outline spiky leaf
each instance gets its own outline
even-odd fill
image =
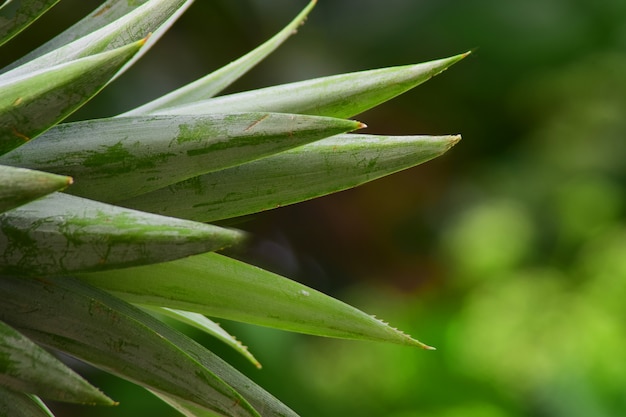
[[[26,76],[7,79],[0,76],[0,154],[3,154],[29,141],[66,117],[85,103],[100,90],[114,75],[144,44],[144,40],[106,52],[55,66]]]
[[[55,193],[0,215],[0,272],[19,274],[60,274],[76,271],[98,270],[124,267],[165,261],[193,254],[220,249],[240,241],[245,235],[240,232],[200,223],[153,215],[59,193]]]
[[[264,111],[307,114],[345,118],[351,117],[376,106],[413,88],[445,70],[470,54],[466,53],[447,58],[418,64],[358,72],[325,77],[233,94],[173,107],[153,110],[150,114],[202,114],[218,112]]]
[[[129,13],[149,0],[137,0],[130,2],[126,0],[107,0],[78,22],[13,63],[7,69],[14,68],[24,63],[32,60],[92,33],[111,23]]]
[[[201,313],[206,315],[298,332],[331,337],[383,341],[426,348],[428,347],[371,316],[355,308],[296,282],[245,263],[217,254],[209,253],[158,265],[80,275],[81,279],[134,303],[168,307]]]
[[[126,113],[125,116],[145,114],[155,110],[189,103],[210,98],[216,95],[264,59],[294,33],[304,21],[317,2],[313,0],[295,19],[273,37],[252,51],[214,72],[196,81]]]
[[[85,24],[79,27],[78,31],[73,28],[68,29],[65,35],[61,35],[30,54],[19,60],[4,70],[9,70],[0,76],[0,80],[15,77],[21,77],[66,62],[112,50],[137,41],[152,34],[140,54],[145,53],[156,41],[165,29],[191,4],[193,0],[151,0],[137,7],[132,7],[131,11],[111,21],[108,17],[106,8],[101,8],[93,14],[84,19]],[[107,24],[96,30],[92,30],[106,22]],[[120,1],[126,3],[137,3],[133,2]]]
[[[148,390],[153,394],[170,406],[181,413],[184,417],[221,417],[205,409],[182,402],[170,396],[160,393]]]
[[[200,314],[192,312],[160,307],[148,306],[147,309],[158,316],[166,316],[172,319],[191,326],[216,338],[237,351],[252,363],[256,368],[260,369],[261,365],[258,361],[241,342],[227,332],[217,323]]]
[[[210,410],[221,416],[242,416],[297,417],[294,413],[264,391],[254,383],[197,343],[146,313],[108,294],[78,281],[67,278],[51,278],[44,280],[5,277],[0,288],[0,318],[41,344],[55,348],[153,390],[174,398],[183,403]]]
[[[0,320],[0,385],[13,390],[29,393],[45,398],[60,401],[87,404],[114,405],[114,402],[53,356],[26,337]]]
[[[208,174],[122,202],[126,206],[171,216],[203,221],[212,221],[250,214],[310,199],[353,187],[395,172],[418,165],[443,154],[460,140],[460,136],[378,136],[350,134],[336,136],[309,144],[289,151],[228,169]]]
[[[195,176],[233,166],[302,145],[316,140],[362,127],[360,122],[324,117],[270,113],[235,113],[194,116],[146,116],[104,119],[58,125],[34,141],[0,157],[0,163],[71,175],[75,180],[75,185],[68,191],[72,194],[108,202],[118,201],[158,189]]]
[[[56,191],[63,189],[72,183],[72,178],[32,170],[0,165],[0,184],[2,184],[0,191],[0,213],[4,212]]]

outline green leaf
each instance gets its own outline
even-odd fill
[[[62,190],[72,183],[72,178],[43,172],[0,165],[0,213],[4,212],[56,191]]]
[[[413,88],[445,70],[467,56],[469,52],[448,58],[417,64],[337,75],[260,89],[218,97],[173,107],[153,110],[150,114],[196,114],[259,111],[263,111],[306,114],[344,118],[349,118],[391,99]]]
[[[242,262],[215,253],[208,253],[158,265],[132,268],[117,271],[82,274],[81,279],[106,290],[132,303],[159,306],[192,311],[210,316],[315,335],[340,338],[382,341],[427,348],[424,344],[351,306],[291,280]]]
[[[32,60],[92,33],[111,23],[132,11],[150,0],[136,0],[132,1],[124,0],[107,0],[94,10],[72,26],[12,64],[9,68],[13,68],[24,63]]]
[[[13,390],[32,394],[57,401],[99,405],[114,405],[114,402],[53,356],[7,324],[0,321],[0,385]]]
[[[59,38],[54,39],[44,46],[9,66],[9,70],[0,76],[0,81],[9,78],[18,77],[64,63],[115,49],[147,37],[152,34],[139,54],[133,58],[131,63],[148,50],[183,11],[191,4],[193,0],[153,0],[145,3],[97,30],[89,30],[109,21],[99,15],[108,16],[107,10],[102,8],[85,18],[87,22],[76,28],[72,27]],[[97,18],[95,25],[88,20]],[[85,35],[76,39],[79,34]]]
[[[214,72],[196,81],[126,113],[123,116],[144,114],[159,109],[166,108],[210,98],[219,93],[264,59],[287,39],[296,32],[299,26],[303,24],[306,18],[318,1],[314,0],[291,22],[282,30],[273,37],[252,51]]]
[[[144,40],[117,49],[45,69],[39,72],[7,80],[0,77],[0,154],[4,154],[28,141],[62,120],[85,103],[105,86],[111,78],[143,45]]]
[[[0,158],[0,163],[74,176],[75,184],[68,192],[72,194],[108,202],[118,201],[158,189],[189,178],[243,163],[305,144],[316,140],[362,127],[360,122],[325,117],[268,113],[238,113],[195,116],[146,116],[105,119],[57,125],[37,139]]]
[[[166,316],[179,322],[184,323],[204,332],[216,338],[234,349],[241,354],[253,364],[259,370],[262,366],[258,361],[248,350],[244,345],[233,336],[228,333],[217,324],[203,315],[196,313],[185,311],[166,308],[146,306],[145,308],[158,316]]]
[[[221,417],[205,409],[188,404],[183,403],[176,399],[161,393],[155,392],[148,390],[156,396],[186,417]]]
[[[23,417],[55,417],[44,403],[38,398],[32,395],[17,392],[0,387],[0,416]]]
[[[104,292],[73,279],[57,277],[44,280],[4,277],[0,286],[0,318],[40,344],[57,349],[145,387],[173,398],[180,402],[212,411],[221,416],[259,416],[254,407],[266,417],[297,417],[294,413],[229,365],[203,347],[144,312]]]
[[[425,162],[444,153],[460,140],[460,136],[378,136],[349,134],[336,136],[232,168],[208,174],[179,183],[120,203],[125,206],[166,215],[206,222],[240,216],[299,202],[347,189]]]
[[[62,274],[67,272],[111,269],[166,261],[193,254],[220,249],[240,241],[245,237],[243,233],[210,225],[140,212],[59,193],[55,193],[0,215],[0,273],[27,274]]]
[[[20,32],[27,27],[48,10],[56,4],[60,0],[20,0],[22,1],[10,2],[0,5],[0,46],[5,43]]]

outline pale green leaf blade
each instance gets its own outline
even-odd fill
[[[114,405],[114,402],[53,356],[26,337],[5,323],[0,320],[0,385],[10,389],[57,401],[97,405]]]
[[[297,332],[329,337],[382,341],[427,348],[424,344],[351,306],[296,282],[245,263],[214,253],[208,253],[158,265],[132,268],[117,271],[82,274],[80,278],[133,303],[166,307],[200,313],[205,315]]]
[[[182,402],[176,399],[161,393],[148,390],[153,394],[171,407],[179,412],[186,417],[221,417],[205,409],[188,404]]]
[[[166,215],[201,221],[214,221],[253,213],[303,201],[350,188],[425,162],[444,153],[460,140],[460,136],[379,136],[350,134],[335,136],[275,155],[228,169],[211,173],[176,184],[120,203],[125,206]]]
[[[70,278],[50,278],[45,281],[26,278],[3,277],[0,292],[2,296],[0,314],[5,321],[40,344],[54,348],[150,389],[168,394],[179,400],[211,410],[222,416],[259,416],[241,395],[201,363],[197,353],[212,357],[211,353],[200,347],[191,352],[178,345],[178,341],[194,344],[191,340],[163,324],[149,315],[113,297]]]
[[[0,46],[22,31],[48,10],[56,4],[60,0],[20,0],[22,1],[4,3],[0,8]]]
[[[131,24],[130,27],[141,26],[146,30],[153,27],[155,28],[149,35],[145,47],[141,49],[138,53],[134,55],[114,77],[114,79],[121,75],[133,65],[149,50],[154,46],[157,42],[169,29],[185,12],[191,6],[195,0],[161,0],[160,6],[153,0],[147,4],[155,7],[155,9],[147,10],[140,19],[138,23]],[[161,18],[158,22],[155,18]],[[172,1],[177,2],[172,5]]]
[[[15,67],[59,48],[82,37],[90,34],[124,16],[149,0],[137,0],[130,2],[127,0],[107,0],[94,10],[78,22],[12,64],[9,68]]]
[[[0,75],[0,83],[4,80],[30,73],[71,61],[112,50],[145,38],[152,34],[143,49],[132,61],[147,51],[182,12],[191,4],[193,0],[152,0],[135,8],[131,11],[97,30],[88,32],[84,36],[64,45],[59,45],[57,41],[53,41],[54,50],[44,44],[43,49],[35,51],[32,55],[28,55],[10,66],[8,71]],[[71,37],[75,36],[71,27],[63,40],[67,41]],[[44,51],[48,52],[36,58],[33,56]],[[106,9],[100,9],[95,13],[105,13]],[[85,27],[81,31],[86,32]]]
[[[72,178],[65,176],[56,175],[45,172],[0,165],[0,213],[4,212],[56,191],[60,191],[72,183]]]
[[[370,109],[411,89],[440,73],[467,56],[469,52],[448,58],[412,65],[379,69],[332,76],[276,86],[223,96],[188,104],[151,111],[151,114],[191,114],[221,112],[260,111],[295,113],[348,118]]]
[[[245,357],[258,369],[262,367],[258,360],[250,353],[247,347],[227,332],[217,323],[209,319],[204,315],[192,312],[180,310],[150,306],[145,307],[157,315],[166,316],[196,328],[216,338],[229,346]]]
[[[85,103],[105,86],[114,74],[143,46],[144,40],[116,49],[63,64],[5,82],[0,78],[0,155],[23,144],[62,120]]]
[[[23,417],[55,417],[49,409],[40,399],[34,396],[17,392],[0,387],[0,416]]]
[[[314,0],[291,22],[283,29],[273,37],[252,51],[236,60],[198,80],[124,114],[123,116],[145,114],[158,109],[176,106],[210,98],[216,95],[223,90],[264,59],[293,34],[297,31],[298,27],[303,24],[306,18],[318,0]]]
[[[49,278],[45,280],[5,277],[0,288],[0,318],[39,343],[59,350],[155,391],[169,396],[182,403],[214,411],[217,415],[236,416],[259,416],[251,409],[250,404],[264,417],[298,417],[295,413],[218,357],[192,340],[144,312],[104,292],[73,279],[65,278]],[[23,308],[33,304],[38,308]]]
[[[149,192],[203,174],[237,165],[337,134],[365,126],[355,121],[315,116],[272,113],[236,113],[193,116],[143,116],[103,119],[57,125],[37,139],[1,157],[0,163],[73,176],[75,183],[68,193],[105,202],[114,202]]]
[[[39,275],[62,274],[70,272],[110,269],[161,262],[208,251],[217,250],[241,241],[246,236],[242,232],[185,220],[165,217],[127,209],[59,193],[55,193],[0,215],[0,273]]]

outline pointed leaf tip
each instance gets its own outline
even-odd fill
[[[146,43],[152,35],[152,33],[151,31],[148,35],[139,41],[139,45],[140,47],[145,45]]]
[[[458,135],[453,135],[449,136],[449,144],[447,149],[445,150],[447,151],[461,141],[462,137],[460,134],[456,134]]]
[[[420,164],[444,154],[459,140],[460,136],[381,136],[356,134],[334,136],[277,154],[231,168],[197,177],[193,182],[184,182],[123,201],[124,206],[171,216],[207,222],[241,216],[303,201],[347,189]]]
[[[206,99],[200,98],[196,101],[176,102],[168,103],[168,107],[161,106],[143,110],[155,114],[201,114],[221,112],[262,111],[305,114],[349,118],[375,107],[397,96],[414,88],[441,73],[467,56],[468,52],[450,57],[414,64],[348,73],[290,83]]]
[[[328,337],[386,342],[427,349],[427,346],[388,324],[349,305],[296,282],[237,260],[213,253],[207,253],[157,265],[123,269],[115,271],[81,274],[80,279],[106,290],[132,303],[193,311],[200,314],[290,331]],[[247,294],[245,298],[240,297],[242,290]]]
[[[74,60],[30,73],[22,67],[0,75],[0,155],[24,144],[61,121],[83,105],[101,90],[137,52],[142,46],[136,42],[119,48]],[[20,127],[18,132],[16,126]]]
[[[53,127],[39,138],[0,157],[0,164],[13,165],[54,173],[61,173],[73,176],[78,182],[67,193],[104,202],[116,202],[139,196],[197,176],[221,170],[266,157],[331,136],[366,127],[363,123],[353,120],[262,112],[199,115],[195,116],[132,116],[67,123]],[[119,186],[121,180],[125,187]]]
[[[0,213],[7,211],[42,197],[53,192],[62,190],[72,184],[72,178],[67,176],[56,175],[44,172],[2,165],[0,165],[0,199]]]
[[[54,193],[0,214],[0,272],[24,275],[54,275],[82,271],[123,268],[128,266],[162,262],[204,252],[218,250],[241,242],[247,238],[244,232],[201,223],[165,217],[127,209],[61,193]]]
[[[263,60],[291,36],[295,34],[317,2],[312,0],[289,24],[274,36],[250,52],[221,68],[195,81],[152,101],[123,114],[123,116],[146,114],[157,110],[191,103],[213,97],[230,85],[248,71]]]

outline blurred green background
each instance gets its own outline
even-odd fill
[[[463,140],[445,156],[424,165],[350,191],[255,216],[238,225],[259,236],[244,258],[358,306],[439,349],[434,353],[390,345],[322,339],[232,323],[221,323],[255,352],[265,369],[258,371],[214,341],[195,335],[305,417],[361,416],[414,417],[498,417],[509,416],[568,417],[626,416],[626,2],[622,0],[340,0],[321,0],[306,24],[287,44],[228,91],[235,91],[350,71],[421,62],[476,49],[473,55],[424,85],[357,118],[369,124],[368,133],[411,134],[463,133]],[[173,89],[235,59],[275,33],[305,5],[305,0],[200,0],[142,61],[78,114],[76,118],[111,116]],[[90,379],[95,380],[122,405],[113,410],[54,406],[68,415],[113,416],[176,415],[140,389],[84,369]],[[63,1],[49,17],[3,50],[2,65],[100,4],[93,0]]]

